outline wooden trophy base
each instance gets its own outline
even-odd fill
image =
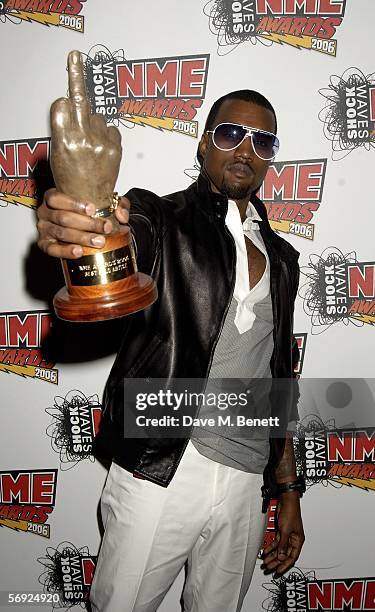
[[[158,293],[155,283],[151,277],[136,270],[136,265],[130,233],[117,233],[107,237],[105,246],[103,250],[84,248],[83,256],[76,260],[62,260],[63,268],[66,284],[55,296],[53,302],[54,308],[58,317],[66,321],[86,322],[101,321],[121,317],[142,310],[156,301]]]
[[[55,296],[53,302],[54,308],[57,316],[63,320],[72,321],[89,322],[106,320],[121,317],[141,310],[154,303],[157,298],[157,290],[154,282],[152,278],[142,273],[137,272],[126,280],[123,286],[123,291],[118,293],[110,293],[89,297],[82,298],[69,294],[68,289],[64,286]]]

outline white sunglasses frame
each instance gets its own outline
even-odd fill
[[[254,146],[253,139],[253,133],[262,133],[270,135],[275,137],[280,146],[280,142],[277,136],[273,133],[265,130],[231,122],[222,122],[215,127],[214,130],[206,130],[206,133],[214,134],[217,128],[223,125],[232,125],[237,126],[243,128],[246,132],[242,140],[235,146],[228,149],[224,149],[218,146],[215,142],[214,136],[212,136],[212,142],[216,148],[222,151],[232,151],[238,147],[244,142],[245,138],[249,137],[251,141],[252,147],[255,154],[259,158],[265,161],[272,161],[276,156],[279,151],[279,146],[277,153],[270,158],[264,158],[259,155],[256,150]]]

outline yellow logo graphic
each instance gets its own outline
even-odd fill
[[[0,17],[3,17],[2,21],[8,21],[14,24],[18,24],[24,22],[33,22],[48,26],[57,26],[84,33],[84,16],[80,14],[83,7],[83,3],[87,0],[55,0],[51,1],[47,0],[5,0],[0,3]]]

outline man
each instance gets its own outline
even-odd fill
[[[131,190],[115,212],[118,220],[131,226],[138,255],[139,269],[154,276],[160,296],[150,308],[127,318],[123,341],[107,383],[101,429],[97,439],[97,452],[113,460],[101,501],[105,532],[91,592],[93,609],[102,612],[154,612],[187,560],[187,576],[183,592],[184,612],[238,612],[248,589],[265,528],[261,497],[262,471],[268,489],[279,498],[276,540],[265,549],[263,570],[281,575],[297,561],[304,539],[299,502],[302,486],[297,478],[291,436],[272,438],[267,444],[216,430],[201,438],[197,427],[189,438],[126,438],[127,416],[124,412],[124,383],[129,377],[166,379],[261,378],[271,380],[292,378],[298,352],[292,336],[293,311],[298,282],[297,252],[271,230],[263,204],[255,195],[277,150],[276,115],[270,103],[257,92],[246,90],[225,95],[212,106],[199,146],[200,177],[189,189],[162,198],[142,189]],[[38,212],[41,249],[56,257],[79,258],[85,245],[101,247],[112,227],[109,220],[94,217],[94,202],[82,202],[51,189]],[[62,117],[55,123],[66,124],[65,110],[81,132],[89,156],[96,154],[98,133],[105,139],[107,129],[103,120],[94,139],[88,132],[98,127],[99,119],[91,120],[85,95],[82,67],[77,56],[69,64],[71,99],[56,103]],[[289,421],[288,397],[280,395],[275,409],[283,421]],[[100,181],[93,173],[86,181]],[[68,156],[75,149],[67,144]]]

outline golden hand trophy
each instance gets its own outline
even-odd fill
[[[56,100],[51,107],[51,166],[57,190],[80,202],[90,202],[96,206],[95,216],[110,218],[114,231],[107,235],[103,249],[83,247],[83,256],[77,259],[61,259],[66,285],[54,297],[54,306],[57,317],[71,321],[98,321],[119,317],[144,309],[157,299],[157,288],[152,278],[137,271],[137,267],[130,229],[121,227],[113,214],[118,201],[113,193],[118,175],[122,153],[120,132],[114,126],[107,126],[103,115],[91,114],[85,86],[83,65],[80,53],[74,50],[68,55],[69,97]]]

